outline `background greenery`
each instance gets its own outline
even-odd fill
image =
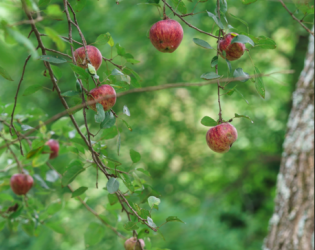
[[[276,75],[264,79],[266,90],[266,99],[259,98],[252,81],[241,83],[238,87],[248,101],[249,105],[236,93],[222,96],[224,120],[233,117],[234,113],[245,114],[251,117],[253,124],[245,119],[234,119],[233,123],[240,136],[229,152],[223,155],[212,152],[206,144],[205,137],[208,128],[200,124],[201,118],[206,115],[217,119],[218,110],[216,85],[198,87],[171,89],[124,96],[118,99],[114,109],[118,114],[122,114],[123,105],[128,105],[131,117],[124,117],[132,128],[132,133],[118,120],[118,126],[121,132],[121,149],[118,157],[116,148],[117,138],[101,142],[107,145],[107,155],[123,164],[117,168],[127,171],[137,168],[144,168],[150,172],[151,178],[136,172],[159,196],[161,203],[158,211],[154,211],[152,217],[157,225],[162,224],[169,215],[177,215],[185,224],[174,222],[167,224],[160,229],[166,241],[158,234],[151,234],[152,247],[176,250],[244,250],[260,249],[272,214],[276,179],[279,168],[282,148],[291,101],[291,95],[303,63],[307,42],[307,34],[288,14],[277,1],[259,1],[247,6],[238,0],[229,0],[228,12],[246,21],[251,35],[271,37],[277,44],[276,50],[251,49],[252,60],[261,72],[267,73],[286,69],[295,69],[294,75]],[[201,74],[211,71],[210,62],[215,50],[204,50],[193,43],[192,38],[205,39],[215,48],[216,41],[182,24],[185,34],[181,46],[172,54],[159,53],[150,43],[147,33],[152,24],[160,20],[157,8],[147,5],[138,5],[141,1],[122,1],[119,5],[114,1],[92,1],[77,15],[78,21],[88,43],[92,44],[100,34],[110,33],[114,40],[135,56],[141,63],[129,66],[143,77],[142,87],[181,82],[199,82]],[[25,229],[22,218],[19,224],[5,225],[0,234],[1,249],[58,249],[62,250],[85,249],[84,235],[91,222],[98,222],[65,188],[61,188],[60,181],[52,182],[47,181],[47,165],[34,169],[26,165],[27,170],[40,176],[44,183],[35,179],[36,185],[31,191],[29,202],[40,215],[50,205],[55,207],[47,222],[39,226],[35,232]],[[42,61],[31,59],[26,71],[19,96],[17,112],[25,124],[33,126],[64,110],[56,93],[51,91],[51,81],[43,76],[44,68]],[[24,46],[5,43],[4,32],[0,30],[0,65],[8,70],[15,82],[0,78],[1,89],[0,98],[2,108],[1,119],[9,116],[23,65],[28,53]],[[119,205],[110,206],[107,198],[108,192],[102,188],[106,186],[106,180],[102,175],[99,181],[100,189],[95,189],[95,169],[90,167],[71,184],[75,189],[82,186],[90,187],[82,196],[92,208],[106,217],[109,222],[126,236],[132,236],[122,228],[127,217],[121,214]],[[75,157],[69,134],[79,138],[68,118],[47,126],[47,130],[53,130],[61,145],[60,156],[50,162],[61,174]],[[5,0],[0,3],[0,21],[4,20],[11,24],[26,18],[18,2]],[[87,249],[123,249],[123,241],[104,226],[104,235],[99,243]],[[75,90],[75,79],[68,63],[60,66],[63,75],[59,82],[62,91]],[[214,22],[204,13],[185,18],[194,25],[210,33]],[[40,32],[44,33],[43,27],[50,27],[67,37],[67,20],[58,21],[47,19],[38,24]],[[9,189],[8,182],[11,175],[18,171],[15,167],[6,172],[0,172],[1,193],[10,195],[16,200],[20,199]],[[234,69],[240,67],[251,75],[255,69],[246,53],[241,59],[231,63]],[[0,170],[12,165],[13,159],[9,152],[1,151]],[[21,95],[26,88],[34,83],[42,84],[45,88],[29,96]],[[247,26],[227,15],[229,23],[239,31],[246,32]],[[216,2],[212,0],[198,5],[197,11],[214,10]],[[130,148],[141,153],[141,161],[133,165],[129,155]],[[88,117],[93,134],[98,131],[93,111],[89,110]],[[111,58],[111,49],[109,45],[98,46],[104,56]],[[227,74],[226,62],[219,60],[219,73]],[[29,25],[20,25],[19,29],[26,37],[30,30]],[[104,61],[97,74],[102,78],[107,69]],[[80,103],[80,98],[67,98],[70,106]],[[75,116],[81,126],[83,122],[82,112],[77,112]],[[56,48],[49,38],[43,38],[47,47]],[[2,211],[14,201],[0,204]],[[51,3],[60,5],[63,10],[61,1],[52,0]],[[195,5],[186,1],[189,10]],[[74,39],[80,40],[78,34],[74,31]],[[123,63],[118,57],[114,62]],[[37,45],[33,35],[31,41]]]

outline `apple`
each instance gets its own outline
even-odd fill
[[[219,41],[219,48],[221,57],[224,58],[223,54],[222,53],[224,50],[226,53],[226,59],[230,61],[233,61],[238,59],[243,55],[246,48],[244,44],[242,43],[235,43],[231,44],[232,39],[239,35],[236,33],[230,33],[226,35],[225,35],[223,39]]]
[[[184,34],[182,27],[177,21],[170,19],[166,19],[158,22],[153,25],[150,30],[150,38],[151,42],[156,49],[162,52],[167,53],[171,53],[175,51],[177,49],[181,42],[183,38],[183,32]]]
[[[22,174],[15,174],[11,177],[10,182],[10,184],[11,188],[15,194],[20,195],[25,195],[30,190],[33,185],[34,182],[32,177],[30,175]]]
[[[87,45],[86,47],[89,59],[91,63],[94,67],[97,71],[101,65],[102,61],[102,55],[100,51],[95,47],[90,45]],[[76,49],[74,53],[74,56],[78,66],[85,69],[88,67],[88,62],[86,59],[85,48],[83,47],[79,47],[81,48]]]
[[[143,239],[136,240],[138,239],[134,237],[127,239],[124,244],[125,250],[140,250],[144,249],[145,245],[144,241],[143,240]]]
[[[50,147],[50,155],[49,159],[53,159],[57,157],[59,152],[59,145],[58,141],[51,139],[44,144],[47,145]]]
[[[100,85],[102,86],[93,89],[89,92],[88,101],[101,99],[102,98],[107,97],[105,96],[110,97],[96,102],[100,103],[103,107],[104,111],[108,111],[109,110],[115,105],[116,99],[116,94],[115,90],[112,86],[108,85]],[[96,104],[89,105],[92,110],[96,111]]]
[[[235,127],[229,123],[223,123],[209,129],[206,135],[206,140],[209,147],[214,151],[218,153],[224,153],[229,151],[231,146],[236,140],[238,135]]]

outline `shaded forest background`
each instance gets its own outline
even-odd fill
[[[140,167],[150,171],[151,178],[143,176],[156,192],[160,194],[160,210],[152,212],[155,224],[162,224],[167,216],[176,215],[187,223],[170,223],[161,228],[165,241],[158,235],[152,237],[152,246],[175,250],[249,250],[260,249],[268,228],[268,221],[273,211],[275,188],[288,116],[291,106],[291,96],[303,65],[308,39],[308,35],[288,14],[277,1],[259,1],[250,5],[244,5],[238,0],[229,1],[228,12],[246,21],[251,35],[271,37],[277,44],[276,50],[251,49],[251,55],[255,65],[264,73],[294,68],[295,73],[291,75],[277,75],[265,78],[266,99],[259,98],[252,81],[238,85],[248,104],[236,93],[222,97],[223,118],[227,120],[236,113],[248,115],[254,122],[234,119],[233,123],[240,135],[228,154],[221,155],[210,151],[205,140],[207,128],[200,124],[201,118],[206,115],[217,118],[217,85],[198,87],[171,89],[125,96],[118,98],[114,111],[121,114],[124,105],[128,106],[131,116],[126,119],[133,129],[132,133],[121,124],[121,151],[119,157],[116,152],[116,139],[106,141],[109,156],[123,163],[120,169],[128,171],[132,167]],[[118,5],[113,1],[93,1],[76,15],[88,44],[92,44],[98,36],[107,32],[141,63],[132,66],[143,79],[141,87],[181,82],[199,82],[201,73],[210,72],[210,61],[216,51],[205,51],[193,43],[192,38],[200,38],[208,41],[213,48],[216,41],[182,24],[184,31],[184,39],[178,50],[171,54],[159,53],[150,43],[147,34],[152,24],[160,20],[158,11],[154,6],[137,5],[140,1],[123,1]],[[63,225],[67,234],[59,234],[44,226],[36,237],[30,237],[19,227],[12,233],[5,227],[0,233],[1,248],[9,250],[22,248],[28,250],[47,249],[73,250],[84,249],[84,234],[90,222],[96,219],[83,208],[81,204],[54,183],[46,182],[49,189],[37,185],[33,192],[43,205],[63,198],[62,209],[52,217]],[[43,75],[44,67],[41,61],[31,60],[27,67],[20,93],[31,84],[40,83],[48,88],[28,96],[19,95],[17,113],[25,115],[34,112],[42,115],[42,121],[64,110],[55,92],[51,92],[51,82]],[[25,48],[19,45],[9,45],[4,42],[3,34],[0,29],[0,65],[5,66],[14,80],[13,84],[0,77],[0,104],[3,109],[2,113],[9,113],[24,62],[28,54]],[[90,188],[84,195],[88,204],[119,227],[120,217],[114,211],[119,211],[119,206],[108,207],[107,193],[101,188],[95,190],[95,169],[89,168],[83,175],[78,177],[72,184],[75,189],[83,185]],[[0,21],[4,19],[12,23],[26,18],[18,6],[7,0],[0,2]],[[123,249],[123,242],[108,229],[101,242],[89,250]],[[75,89],[75,80],[69,65],[61,65],[63,76],[58,84],[63,92]],[[203,30],[211,31],[214,22],[204,13],[186,19]],[[56,169],[63,169],[74,156],[66,150],[67,145],[62,144],[59,157],[51,162]],[[42,25],[51,27],[60,34],[67,36],[67,21],[44,20]],[[240,67],[249,74],[254,74],[254,68],[247,54],[232,64],[233,69]],[[129,155],[129,149],[134,149],[141,153],[141,162],[132,165]],[[214,0],[199,4],[197,10],[213,11],[215,6]],[[240,22],[228,16],[229,23],[240,31],[246,32],[247,28]],[[105,57],[111,57],[110,45],[97,46]],[[1,154],[0,159],[1,169],[8,165],[9,154]],[[65,121],[60,128],[69,134],[75,130]],[[219,72],[226,73],[227,67],[223,60],[219,62]],[[30,31],[27,25],[19,27],[26,37]],[[80,98],[68,99],[70,106],[80,103]],[[80,112],[74,115],[81,125],[84,121]],[[106,69],[104,61],[97,74],[101,76]],[[51,40],[43,38],[46,45],[54,46]],[[89,109],[88,118],[93,121],[94,113]],[[105,178],[99,180],[100,187],[105,187]],[[38,120],[30,121],[30,126],[37,126]],[[79,40],[79,35],[75,33],[74,39]],[[186,3],[192,10],[193,4]],[[98,132],[96,127],[91,132]]]

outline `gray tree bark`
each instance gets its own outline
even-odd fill
[[[280,169],[277,180],[277,195],[275,201],[275,207],[273,215],[269,223],[269,231],[264,243],[263,250],[310,250],[314,249],[314,37],[310,36],[308,51],[306,56],[304,68],[299,78],[295,92],[293,94],[293,104],[289,119],[287,126],[287,132],[283,147],[282,159]]]

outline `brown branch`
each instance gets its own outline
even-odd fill
[[[211,80],[207,81],[192,83],[180,83],[166,84],[157,86],[153,86],[142,88],[134,89],[122,92],[116,95],[117,98],[123,96],[130,94],[156,91],[165,89],[185,87],[196,87],[205,86],[211,84],[217,84],[218,80],[214,79],[216,80]],[[71,108],[67,108],[66,110],[59,113],[55,115],[43,123],[30,130],[22,136],[26,137],[36,131],[41,127],[50,123],[66,115],[68,115],[73,118],[72,113],[79,109],[80,109],[86,105],[90,106],[101,100],[112,98],[114,96],[106,96],[105,98],[101,98],[96,100],[92,100],[85,103],[87,104],[79,104]],[[285,71],[280,71],[274,72],[267,74],[257,74],[246,77],[227,78],[223,78],[218,82],[227,82],[229,83],[235,81],[240,81],[253,78],[260,77],[268,77],[274,74],[293,74],[295,70],[287,70]],[[9,145],[10,145],[18,141],[17,139],[10,142]],[[0,150],[6,147],[4,146],[0,146]],[[80,136],[83,133],[79,132]],[[77,130],[77,125],[75,125],[75,126]],[[83,140],[86,142],[86,139]]]
[[[11,114],[10,131],[11,136],[12,136],[12,132],[11,128],[13,128],[19,140],[19,134],[15,127],[14,128],[13,122],[14,114],[17,103],[17,99],[21,84],[23,80],[25,72],[26,66],[31,56],[30,54],[26,59],[24,64],[22,73],[17,89],[15,97],[15,100],[13,110]],[[20,147],[21,155],[23,155],[24,157],[22,146],[20,140]]]
[[[175,16],[179,17],[185,24],[201,33],[205,34],[207,35],[218,39],[218,37],[210,33],[204,31],[192,25],[185,20],[182,16],[183,15],[178,14],[166,1],[167,0],[161,0],[163,1],[165,5],[167,5],[169,9],[173,12]]]
[[[3,138],[4,141],[8,149],[11,153],[16,162],[20,173],[23,173],[23,167],[21,163],[18,159],[18,158],[11,148],[10,149],[10,145],[7,143],[8,141],[0,132],[0,137]]]
[[[279,1],[282,5],[292,17],[295,20],[309,33],[313,36],[314,36],[314,32],[313,32],[303,24],[303,22],[294,16],[294,15],[287,7],[283,1],[284,0],[279,0]]]
[[[68,57],[70,59],[72,59],[72,57],[67,54],[61,52],[56,50],[50,49],[45,47],[45,50],[48,51],[59,54],[63,56]],[[72,46],[71,47],[72,49]]]

